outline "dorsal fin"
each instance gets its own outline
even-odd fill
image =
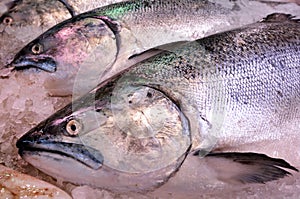
[[[296,23],[300,22],[300,19],[295,19],[295,16],[291,15],[292,14],[278,13],[274,13],[269,15],[262,19],[264,20],[260,21],[265,23],[272,22],[296,22]]]

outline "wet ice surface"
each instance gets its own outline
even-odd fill
[[[72,100],[69,98],[49,97],[47,91],[43,85],[48,73],[41,72],[39,73],[29,71],[20,73],[13,73],[9,79],[0,79],[0,163],[14,169],[40,178],[64,188],[68,192],[75,198],[140,198],[144,199],[153,198],[243,198],[298,198],[300,194],[300,174],[294,174],[293,177],[288,177],[278,181],[255,185],[231,185],[210,179],[204,163],[199,163],[198,167],[191,169],[187,166],[189,163],[187,159],[177,176],[170,179],[169,182],[153,192],[145,193],[127,193],[119,194],[104,190],[96,189],[86,186],[75,187],[69,184],[59,185],[54,180],[31,167],[18,156],[15,143],[18,138],[37,124]],[[270,11],[274,10],[274,6],[289,13],[296,15],[299,11],[299,7],[295,4],[286,4],[276,5],[272,4],[272,6],[267,6]],[[203,172],[203,179],[194,179],[195,172]],[[266,5],[261,6],[256,2],[258,6],[256,12],[260,9],[266,9]],[[10,49],[10,45],[8,41],[7,44],[2,50]],[[244,12],[251,17],[249,9]],[[33,29],[24,34],[30,34],[30,31],[36,31]],[[0,12],[6,9],[1,7]]]
[[[299,198],[300,190],[300,181],[299,179],[300,175],[295,175],[295,178],[284,179],[280,181],[274,182],[270,182],[266,184],[246,185],[230,185],[226,184],[213,185],[209,184],[198,186],[190,187],[184,191],[180,191],[184,185],[182,187],[182,184],[175,189],[168,191],[162,191],[163,187],[154,192],[150,193],[138,193],[120,194],[114,193],[104,190],[97,190],[87,186],[83,186],[73,189],[72,193],[72,197],[77,199],[100,198],[112,199],[114,198],[123,199],[130,198],[134,199],[138,198],[143,199],[170,198],[178,199],[185,198],[193,199],[206,198],[222,198],[226,199],[233,198],[249,198],[253,199],[264,198],[268,199],[279,198]]]
[[[0,133],[0,163],[4,163],[6,166],[14,168],[19,167],[19,159],[15,145],[16,139],[36,125],[44,118],[48,117],[50,115],[56,110],[63,107],[66,103],[70,101],[70,98],[61,98],[49,97],[47,92],[43,87],[44,77],[42,73],[36,73],[30,74],[26,72],[24,73],[15,73],[13,72],[9,79],[0,79],[0,108],[1,112],[0,117]]]

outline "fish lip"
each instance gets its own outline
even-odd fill
[[[21,70],[30,68],[34,67],[51,73],[56,72],[57,68],[57,64],[56,63],[52,57],[46,56],[33,57],[29,56],[25,57],[19,56],[21,57],[16,58],[7,66],[12,67],[16,70]]]
[[[98,151],[90,147],[80,144],[63,142],[51,141],[36,141],[33,139],[26,138],[22,137],[17,141],[16,145],[19,150],[18,151],[19,154],[22,158],[25,152],[43,152],[61,155],[62,157],[66,157],[71,158],[76,160],[82,164],[87,166],[93,169],[93,170],[97,170],[101,168],[103,164],[103,159],[104,161],[103,155]]]

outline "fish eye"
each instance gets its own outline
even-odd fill
[[[152,94],[149,90],[146,95],[148,98],[152,98],[153,94],[153,92]]]
[[[43,49],[43,46],[39,43],[35,44],[34,44],[31,49],[32,53],[36,55],[42,53]]]
[[[79,134],[82,128],[82,124],[78,121],[73,119],[74,120],[70,120],[67,124],[66,126],[66,130],[71,136],[75,136]]]
[[[2,22],[3,23],[7,25],[11,25],[13,21],[13,18],[9,16],[8,16],[4,17],[4,18]]]

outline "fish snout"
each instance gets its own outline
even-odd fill
[[[35,68],[43,70],[49,72],[53,73],[54,72],[57,70],[57,67],[56,63],[53,58],[46,56],[24,56],[20,55],[22,56],[16,56],[14,60],[9,64],[5,67],[11,67],[15,69],[16,70],[21,70],[31,68]]]
[[[56,154],[60,154],[62,159],[65,158],[70,158],[78,161],[94,170],[100,169],[103,165],[104,157],[101,152],[95,149],[85,145],[84,144],[68,142],[65,140],[61,139],[61,137],[53,135],[47,135],[43,133],[43,130],[33,129],[24,135],[17,141],[16,145],[19,150],[18,152],[21,157],[25,156],[28,161],[30,156],[34,156],[38,155],[45,156],[49,157]]]
[[[21,156],[20,150],[22,153],[22,150],[26,148],[30,148],[34,146],[35,144],[39,144],[44,141],[49,139],[49,137],[44,135],[42,131],[37,131],[36,128],[35,128],[23,135],[16,143],[17,148],[19,148],[19,153]]]
[[[23,135],[16,143],[17,148],[19,148],[19,152],[26,148],[30,149],[37,145],[38,144],[42,144],[40,143],[46,142],[52,139],[53,141],[54,139],[50,136],[55,137],[52,135],[48,135],[44,133],[45,128],[49,128],[50,127],[46,126],[45,125],[47,121],[44,121],[40,123],[35,127]]]

